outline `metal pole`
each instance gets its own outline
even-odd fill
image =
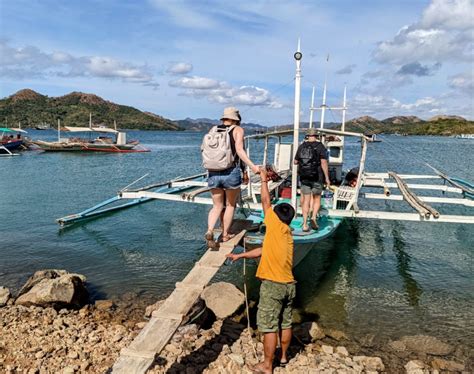
[[[294,120],[293,143],[293,160],[294,160],[297,150],[299,143],[299,132],[300,110],[301,83],[301,61],[302,55],[300,49],[300,40],[298,40],[298,46],[297,51],[294,55],[296,63],[295,86]],[[297,210],[297,166],[293,162],[292,169],[292,188],[291,203],[296,212]]]
[[[315,92],[315,88],[313,85],[312,91],[311,104],[310,111],[309,128],[311,128],[313,127],[313,123],[314,105]]]
[[[60,119],[58,119],[58,142],[60,142]]]
[[[327,90],[326,81],[324,85],[323,96],[323,100],[321,108],[321,117],[320,128],[323,129],[324,127],[325,114],[326,104],[326,92]]]

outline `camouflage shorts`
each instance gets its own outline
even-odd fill
[[[258,306],[257,319],[257,323],[259,331],[264,333],[271,332],[276,332],[280,329],[286,329],[291,328],[292,322],[293,301],[295,297],[295,283],[279,283],[263,279],[260,290],[260,298]]]

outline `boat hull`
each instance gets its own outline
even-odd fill
[[[0,143],[0,145],[1,145],[10,151],[12,151],[20,148],[23,144],[23,140],[13,140],[15,141],[4,142]]]
[[[143,149],[136,149],[137,143],[120,145],[112,144],[100,144],[88,143],[74,142],[70,143],[68,142],[56,142],[34,141],[32,143],[38,146],[42,150],[48,152],[98,152],[121,153],[149,152],[149,150]]]

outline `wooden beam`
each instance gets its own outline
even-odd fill
[[[421,201],[434,203],[453,204],[463,205],[465,206],[474,207],[474,202],[473,200],[454,198],[431,197],[429,196],[418,196]],[[369,193],[365,193],[363,197],[370,199],[383,199],[388,200],[403,201],[403,195],[393,195],[387,196],[383,194]]]

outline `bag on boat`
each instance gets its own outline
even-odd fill
[[[301,146],[299,153],[299,160],[298,164],[300,169],[298,169],[300,177],[306,178],[310,179],[314,181],[318,181],[319,179],[320,159],[319,154],[316,148],[313,144],[309,142],[304,142]]]
[[[230,133],[235,126],[235,125],[226,127],[225,129],[216,126],[212,127],[208,134],[205,135],[201,146],[201,150],[204,168],[211,171],[220,171],[228,169],[235,165],[235,156],[232,152]]]

